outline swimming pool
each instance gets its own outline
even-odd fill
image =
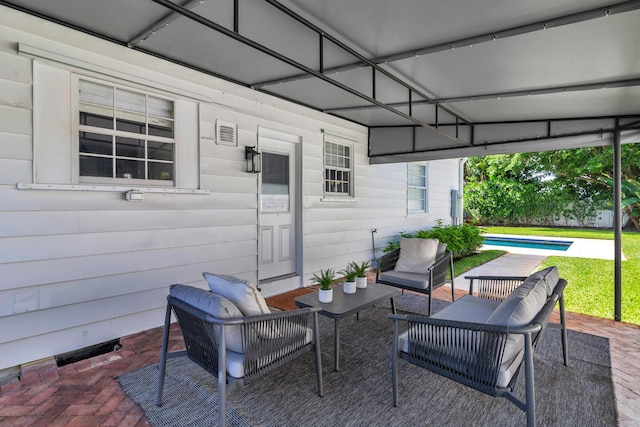
[[[536,249],[540,249],[562,251],[567,251],[573,242],[571,241],[562,241],[547,239],[538,239],[523,237],[509,237],[485,236],[484,244],[489,246],[512,247],[516,247]]]

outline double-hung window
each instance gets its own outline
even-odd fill
[[[78,86],[78,141],[79,175],[81,180],[88,182],[95,182],[105,178],[134,179],[150,182],[157,181],[158,185],[172,185],[175,178],[175,132],[174,101],[132,89],[97,81],[80,79]]]
[[[325,196],[342,196],[353,197],[353,148],[351,144],[347,144],[341,143],[325,135],[324,148],[324,192]]]
[[[426,213],[428,208],[427,199],[428,194],[427,165],[420,163],[409,163],[407,167],[407,209],[409,214]]]

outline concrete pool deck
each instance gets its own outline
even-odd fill
[[[541,236],[525,236],[494,234],[488,234],[485,236],[512,238],[524,238],[546,240],[574,242],[566,251],[505,246],[483,245],[480,250],[488,250],[495,249],[508,251],[509,253],[535,255],[546,257],[551,256],[561,256],[583,258],[614,260],[614,240],[609,240],[574,238],[549,237]],[[626,260],[624,254],[622,254],[622,260]]]
[[[470,282],[463,276],[480,276],[484,275],[499,276],[527,276],[536,271],[544,260],[550,256],[560,256],[584,258],[614,260],[614,240],[608,240],[573,238],[552,238],[541,236],[522,236],[498,234],[487,234],[487,236],[514,238],[524,238],[563,241],[574,241],[567,251],[552,250],[502,246],[484,245],[479,249],[484,250],[504,250],[508,253],[493,260],[468,271],[455,278],[455,289],[468,292]],[[623,253],[622,259],[626,260]]]
[[[462,290],[468,293],[469,289],[469,280],[465,279],[465,276],[521,276],[526,277],[538,269],[540,265],[547,257],[546,255],[541,255],[514,253],[507,253],[495,259],[470,270],[454,278],[455,291]],[[450,287],[449,282],[445,286]],[[517,248],[521,250],[527,248]],[[545,251],[548,252],[556,252],[554,251]]]

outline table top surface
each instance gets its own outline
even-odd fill
[[[369,282],[366,288],[358,288],[355,294],[345,294],[342,289],[342,285],[338,285],[333,288],[333,301],[330,303],[319,303],[317,292],[309,293],[295,298],[295,304],[300,307],[321,307],[322,311],[319,313],[329,317],[336,318],[347,316],[356,313],[381,301],[395,297],[399,292],[398,288]]]

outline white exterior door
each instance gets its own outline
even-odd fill
[[[296,143],[261,136],[259,140],[260,149],[262,153],[262,171],[260,175],[259,202],[260,224],[259,247],[259,279],[263,280],[292,275],[296,274],[296,218],[297,214],[296,191]]]

